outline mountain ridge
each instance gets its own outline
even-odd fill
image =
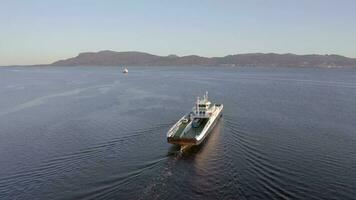
[[[270,53],[252,53],[227,55],[222,57],[205,57],[196,55],[178,56],[173,54],[166,56],[160,56],[144,52],[134,51],[129,51],[119,52],[107,50],[96,52],[87,52],[79,53],[76,57],[60,60],[50,64],[52,66],[265,66],[288,67],[356,67],[356,59],[334,54],[328,54],[324,55],[316,54],[300,55],[289,53],[284,54]]]

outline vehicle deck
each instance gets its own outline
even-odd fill
[[[199,126],[200,127],[195,128],[191,128],[188,132],[184,133],[183,132],[185,128],[189,123],[184,124],[182,123],[176,132],[171,138],[174,140],[175,139],[193,139],[198,135],[201,133],[205,126],[208,121],[208,119],[203,119],[203,120]]]

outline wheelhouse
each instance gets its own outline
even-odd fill
[[[206,92],[206,94],[202,97],[204,98],[197,97],[197,100],[195,106],[192,111],[193,111],[191,116],[192,120],[196,118],[209,118],[211,113],[211,103],[208,98],[208,92]]]

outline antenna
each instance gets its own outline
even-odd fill
[[[200,98],[198,95],[197,99],[196,110],[196,114],[200,113],[199,112],[199,104]]]

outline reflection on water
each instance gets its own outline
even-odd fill
[[[221,155],[221,146],[219,146],[223,123],[223,118],[221,118],[209,135],[202,143],[201,145],[193,147],[187,152],[185,152],[184,156],[194,156],[194,166],[197,170],[200,169],[204,168],[204,166],[207,166],[209,161],[216,160],[219,155]]]
[[[209,68],[193,67],[132,67],[125,77],[117,67],[72,67],[68,68],[54,67],[0,68],[0,199],[218,199],[354,199],[356,188],[356,134],[355,117],[356,82],[354,69],[245,68],[213,67]],[[180,147],[166,143],[166,131],[185,113],[190,110],[196,96],[208,90],[213,102],[224,103],[224,116],[200,146],[192,147],[181,154]]]

